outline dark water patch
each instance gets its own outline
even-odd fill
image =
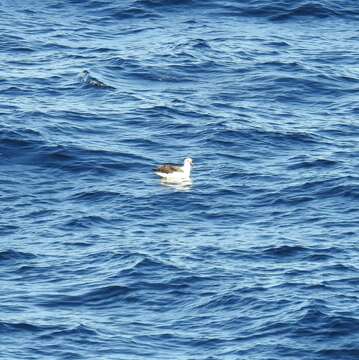
[[[342,272],[346,272],[350,271],[351,272],[356,273],[358,269],[357,266],[350,262],[346,262],[348,263],[337,263],[327,266],[327,271],[342,273]],[[334,252],[333,250],[333,255],[336,253],[344,252],[337,249],[336,248]]]
[[[359,195],[359,185],[351,184],[347,184],[343,185],[333,186],[334,187],[328,189],[324,189],[318,192],[317,195],[324,196],[331,196],[329,197],[338,196],[342,196],[346,198],[358,199]]]
[[[69,328],[64,328],[62,325],[62,329],[53,329],[53,331],[49,331],[45,334],[39,336],[38,338],[42,340],[57,339],[55,338],[62,337],[69,337],[74,339],[72,340],[82,343],[82,339],[89,337],[94,337],[98,336],[98,332],[91,328],[82,324]]]
[[[116,19],[121,19],[125,20],[134,18],[138,18],[147,19],[145,18],[153,19],[161,17],[161,15],[155,12],[149,11],[142,8],[131,8],[126,10],[113,13],[112,16]]]
[[[170,1],[162,0],[137,0],[133,3],[140,6],[145,6],[150,8],[155,7],[166,7],[170,8],[174,6],[181,6],[186,5],[184,6],[190,5],[194,5],[195,2],[192,0],[168,0]]]
[[[332,138],[334,141],[338,141],[338,139],[349,139],[356,136],[359,130],[357,126],[354,124],[337,124],[336,128],[330,128],[321,130],[321,132],[324,136]]]
[[[292,170],[303,169],[309,169],[314,168],[318,170],[322,169],[324,170],[332,167],[339,164],[338,163],[338,162],[334,160],[326,159],[315,159],[311,160],[306,157],[298,158],[298,160],[298,161],[293,164],[288,165],[288,169]],[[294,161],[297,160],[297,159],[293,159]]]
[[[284,20],[288,21],[300,17],[318,18],[337,17],[344,17],[353,18],[357,17],[359,13],[357,8],[353,2],[340,2],[332,3],[324,1],[318,1],[314,2],[303,0],[290,1],[288,0],[277,3],[273,3],[267,0],[255,1],[254,0],[241,4],[234,2],[228,2],[222,6],[218,6],[219,15],[232,16],[241,16],[264,17],[274,21]]]
[[[94,262],[94,263],[100,259],[102,262],[113,261],[118,261],[122,263],[127,263],[128,261],[133,262],[143,258],[143,255],[134,251],[132,252],[128,252],[102,251],[103,252],[96,251],[96,252],[88,254],[86,259],[90,262]]]
[[[266,44],[266,45],[271,46],[275,48],[282,47],[288,47],[292,46],[287,42],[285,41],[281,41],[277,40],[279,41],[271,41],[267,43]]]
[[[0,104],[0,109],[6,111],[17,111],[18,109],[18,107],[14,105],[6,104]],[[0,83],[5,81],[4,79],[0,79]]]
[[[89,149],[68,145],[53,145],[46,142],[39,133],[25,129],[18,131],[5,131],[0,134],[1,138],[0,151],[3,163],[15,162],[20,164],[33,165],[42,167],[59,168],[64,170],[81,172],[86,171],[109,171],[117,169],[124,169],[135,165],[139,159],[142,163],[143,158],[138,156],[122,153],[117,153],[113,151]]]
[[[0,253],[0,261],[13,261],[20,260],[18,261],[24,260],[28,260],[36,258],[36,255],[29,253],[19,251],[11,250],[12,249],[8,250],[2,251]]]
[[[267,67],[271,69],[272,70],[277,68],[278,69],[284,71],[293,72],[299,71],[297,72],[301,72],[306,69],[304,68],[303,64],[296,62],[284,62],[276,60],[270,60],[272,61],[267,61],[262,63],[258,63],[257,62],[256,67]]]
[[[295,256],[302,255],[310,251],[308,248],[300,246],[296,246],[282,245],[284,246],[276,247],[272,247],[264,250],[263,252],[267,255],[273,256],[276,257],[291,257]]]
[[[152,105],[145,108],[138,109],[137,112],[147,117],[156,118],[165,116],[185,118],[188,119],[198,119],[198,117],[204,118],[210,118],[210,115],[197,111],[184,109],[184,108],[179,106],[175,103],[168,105]],[[160,122],[157,126],[165,130],[169,127],[173,127],[176,125],[169,125],[171,124],[162,125]],[[176,133],[170,135],[172,136],[180,135],[183,133],[176,130]],[[191,137],[192,132],[188,131],[186,135]],[[160,135],[165,136],[165,140],[169,138],[167,134]],[[147,142],[150,140],[148,139],[144,139],[141,141]],[[201,130],[203,134],[206,135],[205,130]],[[187,126],[191,126],[190,122]],[[155,135],[152,139],[156,139]]]
[[[323,4],[312,2],[307,2],[309,3],[304,3],[291,9],[288,11],[284,11],[280,14],[272,16],[271,19],[274,20],[286,20],[292,17],[305,16],[322,18],[329,17],[340,16],[339,9],[334,7],[335,6],[331,7],[327,4]]]
[[[317,94],[329,96],[333,96],[334,92],[346,91],[346,89],[343,89],[337,85],[337,83],[330,80],[325,81],[321,81],[318,77],[313,77],[307,78],[295,76],[278,76],[273,79],[274,87],[271,83],[270,87],[273,87],[277,90],[283,87],[287,88],[291,88],[293,92],[300,94],[308,92],[315,88]]]
[[[14,53],[31,53],[35,51],[35,50],[29,47],[11,47],[11,52]]]
[[[236,147],[245,142],[248,144],[250,142],[259,144],[262,143],[266,144],[269,148],[287,148],[285,149],[301,146],[313,146],[326,143],[326,139],[321,136],[309,132],[291,131],[287,132],[255,128],[251,129],[245,128],[233,129],[227,128],[217,130],[215,134],[213,134],[212,138],[215,143],[221,142],[229,146]],[[268,152],[268,149],[264,150]]]
[[[0,321],[0,333],[6,334],[11,333],[22,333],[20,332],[29,333],[37,333],[47,331],[56,328],[55,326],[47,325],[35,325],[30,323],[22,322],[10,322]]]
[[[76,295],[47,295],[43,301],[40,301],[40,305],[48,307],[59,307],[87,306],[99,307],[106,306],[110,306],[125,301],[126,297],[134,291],[128,287],[117,285],[109,285],[111,286],[100,287],[93,290]]]
[[[301,204],[305,204],[314,200],[315,198],[312,196],[297,196],[299,195],[291,196],[287,196],[281,197],[280,195],[278,196],[275,194],[273,194],[273,198],[268,202],[273,206],[278,206],[282,205],[293,206],[298,206]]]
[[[120,194],[116,192],[108,191],[99,191],[93,190],[95,191],[89,191],[81,192],[71,196],[71,199],[78,201],[92,201],[96,202],[101,201],[105,201],[118,197]]]
[[[109,69],[119,71],[120,76],[136,80],[141,80],[159,81],[180,83],[181,82],[195,81],[201,74],[205,74],[209,72],[216,74],[219,72],[225,71],[225,68],[213,60],[205,59],[198,59],[194,64],[193,60],[193,56],[190,52],[182,51],[182,44],[180,47],[180,51],[165,57],[163,62],[157,65],[152,63],[145,62],[141,62],[135,59],[125,58],[113,58],[108,60],[109,65],[106,67]],[[192,46],[203,47],[204,45],[199,42]]]
[[[189,82],[194,80],[190,77],[185,75],[181,72],[174,69],[167,69],[161,66],[161,67],[146,66],[141,70],[133,72],[126,71],[126,76],[132,79],[145,80],[151,81],[172,82],[180,83],[181,82]]]
[[[334,258],[334,256],[332,255],[320,253],[318,255],[317,253],[315,254],[309,255],[305,258],[309,261],[318,262],[324,261],[328,261]]]
[[[342,198],[349,198],[356,199],[358,196],[358,186],[348,178],[344,177],[331,178],[325,178],[322,180],[316,180],[312,179],[297,185],[286,187],[280,191],[273,192],[269,192],[259,195],[255,198],[259,203],[266,204],[298,204],[304,201],[304,202],[314,200],[327,199],[335,197]]]
[[[246,306],[252,306],[259,303],[261,301],[255,297],[241,296],[240,293],[230,292],[232,293],[226,294],[217,295],[214,293],[209,296],[206,296],[207,300],[205,301],[203,300],[201,304],[195,308],[199,310],[201,309],[220,311],[221,309],[232,310],[238,309],[239,306],[243,307]]]
[[[294,336],[312,336],[317,337],[330,336],[332,337],[351,336],[355,333],[358,333],[358,326],[359,320],[354,317],[350,317],[332,314],[328,314],[314,306],[309,308],[303,316],[297,322],[292,334]]]
[[[71,47],[63,44],[53,42],[51,43],[45,43],[41,45],[41,48],[44,50],[56,50],[65,51],[71,49]]]
[[[0,225],[0,235],[7,236],[5,235],[10,235],[16,233],[20,228],[19,226],[13,225]],[[0,201],[3,201],[4,199],[1,195],[0,197]],[[16,199],[16,196],[12,198],[15,199]]]
[[[50,216],[56,213],[54,210],[44,209],[40,210],[37,210],[30,212],[27,214],[22,216],[22,218],[27,218],[31,219],[44,218],[48,216]]]
[[[32,144],[42,144],[43,142],[41,134],[37,131],[28,128],[18,129],[3,128],[0,132],[0,139],[1,153],[4,154],[7,148],[17,147],[24,148],[31,147]]]
[[[16,270],[12,271],[15,273],[13,274],[18,274],[22,276],[26,276],[28,277],[32,275],[33,277],[33,279],[40,280],[39,278],[39,274],[46,269],[47,271],[48,269],[40,267],[28,265],[19,265]]]
[[[3,95],[20,96],[30,95],[31,93],[31,89],[23,87],[24,88],[21,88],[17,86],[11,86],[4,89],[1,91]]]
[[[155,277],[155,273],[172,272],[178,272],[179,268],[172,264],[167,263],[163,261],[161,261],[147,257],[144,257],[130,268],[120,272],[124,275],[128,274],[132,276],[143,274],[145,273]]]
[[[176,283],[169,281],[162,282],[150,281],[141,281],[139,282],[135,282],[132,286],[139,290],[143,291],[147,291],[153,293],[164,294],[184,297],[190,295],[190,291],[191,285],[187,283]]]
[[[140,69],[142,65],[140,61],[134,58],[124,57],[113,57],[115,58],[110,58],[106,61],[110,64],[109,67],[110,69],[117,70],[134,69],[132,70]]]
[[[65,242],[63,243],[67,246],[71,246],[77,248],[75,247],[82,248],[87,248],[92,246],[95,244],[85,241],[77,241],[73,242]]]
[[[356,276],[350,277],[344,276],[340,279],[336,280],[330,280],[324,281],[324,284],[328,286],[332,286],[341,289],[346,289],[351,292],[353,286],[357,286],[359,283],[359,278]],[[343,272],[353,271],[351,269],[343,265],[345,269]]]
[[[189,60],[193,60],[196,58],[195,54],[201,55],[215,52],[211,46],[209,41],[201,38],[195,38],[189,40],[177,42],[173,48],[175,57],[174,58],[190,56]],[[198,62],[192,62],[192,64],[196,66]],[[221,39],[216,38],[215,41],[220,41]],[[195,59],[198,61],[200,59]],[[205,70],[205,68],[202,69]]]
[[[116,220],[106,218],[99,216],[94,216],[88,215],[90,216],[85,216],[72,219],[58,226],[62,229],[70,229],[75,230],[88,229],[97,226],[107,226],[111,223],[114,223],[121,222],[120,219]]]
[[[337,348],[329,347],[331,348],[322,349],[317,351],[318,355],[323,356],[326,358],[335,358],[339,357],[344,360],[351,360],[357,358],[359,355],[359,349],[355,344],[351,344],[349,343],[346,347],[345,349]]]

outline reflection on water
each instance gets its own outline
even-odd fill
[[[191,179],[185,179],[174,181],[172,179],[172,181],[161,179],[161,185],[173,188],[180,191],[189,191],[192,187],[193,183]]]

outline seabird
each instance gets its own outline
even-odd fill
[[[166,164],[159,166],[155,169],[155,174],[159,175],[163,180],[170,181],[178,181],[189,180],[190,178],[191,172],[191,168],[193,164],[192,159],[187,157],[184,161],[184,165],[183,166],[168,164]]]
[[[108,85],[101,81],[90,75],[89,71],[85,70],[83,70],[80,75],[81,78],[84,83],[91,86],[101,88],[114,89],[113,87]]]

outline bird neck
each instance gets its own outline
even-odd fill
[[[81,77],[83,82],[87,82],[89,78],[89,74],[88,73],[85,73],[81,74]]]
[[[190,176],[191,168],[191,164],[189,163],[185,163],[183,167],[183,172],[184,170],[185,175],[189,177]]]

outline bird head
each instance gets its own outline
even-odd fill
[[[193,162],[191,158],[186,158],[184,161],[184,165],[187,166],[185,165],[189,166],[193,166]]]

